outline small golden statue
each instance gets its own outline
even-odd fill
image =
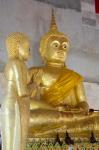
[[[50,29],[48,33],[44,35],[40,42],[40,52],[44,62],[45,66],[35,68],[31,68],[29,71],[32,78],[37,85],[37,92],[35,96],[35,100],[31,100],[30,105],[30,118],[29,137],[38,137],[43,138],[47,137],[47,138],[55,136],[58,131],[62,137],[67,130],[74,137],[89,137],[92,130],[95,134],[95,135],[99,137],[99,113],[97,112],[90,113],[89,111],[89,107],[86,99],[85,92],[83,84],[83,77],[77,73],[69,69],[65,65],[65,60],[67,57],[68,52],[70,44],[68,37],[66,36],[62,33],[58,31],[57,26],[55,22],[55,18],[53,12],[52,13],[52,18],[51,25]]]
[[[6,45],[7,47],[9,60],[7,66],[6,64],[4,75],[5,75],[6,85],[6,91],[4,99],[3,99],[1,120],[2,126],[2,141],[3,150],[24,150],[25,148],[25,144],[27,136],[28,131],[29,113],[30,104],[29,101],[29,96],[30,94],[28,88],[27,90],[28,76],[28,71],[26,66],[24,62],[25,61],[27,60],[30,54],[30,46],[28,37],[22,33],[16,32],[8,36],[7,40],[6,41]]]

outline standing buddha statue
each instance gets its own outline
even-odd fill
[[[70,43],[68,37],[62,33],[58,31],[58,30],[53,12],[52,13],[52,17],[51,24],[49,32],[45,34],[42,38],[40,42],[40,52],[44,62],[45,66],[40,67],[32,68],[29,70],[31,78],[31,81],[36,83],[37,85],[37,92],[34,98],[34,100],[32,99],[30,103],[30,118],[29,137],[41,137],[39,138],[48,137],[53,137],[59,131],[62,137],[66,131],[67,131],[74,136],[79,137],[86,137],[90,136],[91,131],[95,132],[99,137],[99,113],[89,113],[89,108],[86,97],[83,82],[83,77],[74,71],[69,69],[65,65],[65,60],[66,60],[69,49]]]
[[[29,102],[29,98],[28,98],[30,94],[28,88],[27,89],[28,75],[28,71],[25,62],[28,58],[30,54],[30,45],[28,37],[22,33],[16,32],[9,35],[6,40],[6,44],[8,53],[9,60],[5,68],[4,74],[6,87],[5,88],[5,94],[3,98],[3,102],[1,108],[2,112],[1,119],[2,139],[2,146],[3,150],[24,150],[25,148],[25,144],[27,136],[28,131],[29,113],[29,109],[30,107]]]

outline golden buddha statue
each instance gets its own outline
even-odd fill
[[[29,95],[30,95],[29,91],[27,87],[28,79],[28,71],[26,66],[24,62],[25,61],[27,60],[30,54],[30,46],[28,37],[22,33],[16,32],[8,36],[6,40],[6,45],[7,47],[9,60],[5,68],[4,75],[5,75],[5,79],[6,87],[5,96],[3,99],[3,103],[1,108],[2,112],[1,118],[2,140],[2,146],[3,150],[24,150],[25,148],[25,144],[27,136],[28,131],[29,113],[30,104],[29,101]]]
[[[68,37],[59,31],[55,22],[55,18],[53,12],[52,13],[52,18],[51,25],[50,29],[48,33],[44,35],[40,42],[40,52],[44,62],[45,66],[40,67],[30,68],[29,73],[31,77],[31,82],[34,82],[36,85],[35,92],[36,90],[35,95],[32,99],[30,103],[30,118],[29,133],[29,137],[33,137],[48,138],[55,136],[55,135],[58,131],[62,137],[67,130],[72,136],[76,137],[89,137],[92,130],[99,138],[99,113],[91,113],[89,112],[89,108],[86,97],[83,82],[83,77],[77,73],[69,69],[65,65],[65,60],[67,56],[69,49],[70,43]]]

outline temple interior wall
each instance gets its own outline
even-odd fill
[[[65,9],[59,8],[55,8],[55,14],[58,27],[60,31],[68,35],[70,39],[71,45],[69,53],[68,59],[66,62],[67,66],[83,75],[85,78],[85,85],[87,97],[91,107],[99,108],[99,84],[98,86],[99,80],[99,41],[99,30],[93,27],[87,27],[82,25],[81,14],[81,12],[74,9],[67,8]],[[35,66],[42,65],[42,61],[39,52],[39,42],[41,37],[48,31],[50,23],[51,11],[52,7],[51,5],[32,0],[0,0],[0,73],[0,91],[7,87],[5,87],[2,82],[2,73],[4,69],[4,67],[8,60],[7,57],[7,53],[5,44],[5,40],[9,33],[18,31],[26,33],[30,38],[31,42],[31,57],[29,61],[28,62],[28,66]],[[0,92],[0,102],[2,102],[2,92]]]

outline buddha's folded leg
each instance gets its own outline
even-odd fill
[[[65,132],[67,131],[71,133],[71,134],[75,134],[79,133],[80,134],[84,134],[88,135],[91,131],[95,131],[96,129],[96,125],[97,127],[99,123],[96,121],[99,120],[99,114],[97,113],[95,113],[87,115],[73,114],[69,112],[63,112],[48,110],[36,109],[38,110],[33,110],[30,114],[29,134],[29,137],[43,137],[43,135],[48,135],[49,138],[50,134],[52,137],[52,133],[61,132]],[[98,130],[98,127],[97,128]]]
[[[53,129],[56,129],[64,125],[64,119],[68,120],[67,121],[71,120],[69,118],[71,117],[72,119],[73,115],[72,113],[66,113],[53,110],[37,109],[34,110],[30,111],[30,115],[29,130],[29,137],[33,135],[33,136],[39,134],[40,134]]]

